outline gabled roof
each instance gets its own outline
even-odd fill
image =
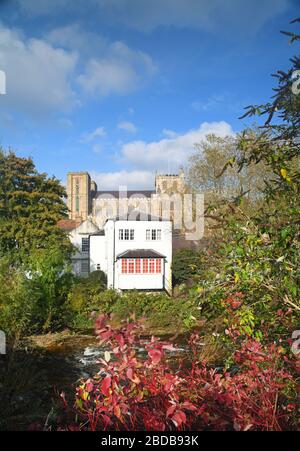
[[[124,252],[117,255],[117,259],[124,258],[165,258],[165,256],[156,251],[152,249],[131,249],[133,250],[128,250]]]
[[[108,217],[106,221],[110,220],[117,221],[150,221],[148,222],[155,221],[171,221],[168,219],[166,219],[160,216],[154,216],[150,214],[145,214],[147,213],[134,209],[129,211],[125,214],[121,216],[117,216],[109,218]]]
[[[81,220],[63,219],[59,221],[58,222],[57,224],[59,228],[66,231],[70,231],[76,228],[80,225],[82,221]]]

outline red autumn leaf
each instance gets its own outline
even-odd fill
[[[166,416],[168,417],[172,415],[173,415],[174,412],[176,408],[176,405],[171,405],[167,410]]]
[[[155,365],[159,363],[162,357],[162,352],[157,349],[153,349],[148,352],[148,354],[151,359],[153,364]]]
[[[128,378],[128,379],[137,384],[140,383],[140,380],[136,374],[135,375],[132,368],[128,368],[126,374]]]
[[[101,391],[103,395],[108,396],[109,396],[109,389],[111,385],[111,378],[110,376],[106,376],[103,380],[101,384]]]
[[[187,410],[192,411],[196,411],[197,409],[198,408],[191,403],[187,401],[185,402],[181,405],[181,406]]]
[[[105,325],[106,321],[106,317],[103,313],[103,315],[100,315],[97,319],[95,323],[95,328],[99,330],[103,329]]]
[[[86,384],[85,388],[88,393],[92,392],[94,387],[93,383],[92,383],[89,379]]]
[[[111,422],[111,420],[107,415],[103,414],[101,416],[104,423],[104,427],[107,427]]]
[[[180,427],[182,425],[180,424],[186,423],[186,416],[184,412],[179,410],[175,414],[172,418],[172,420],[176,427]]]

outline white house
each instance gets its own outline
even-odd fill
[[[75,274],[81,277],[87,277],[90,271],[89,242],[89,237],[91,234],[99,231],[98,227],[89,219],[82,222],[73,220],[64,220],[60,221],[58,225],[69,234],[69,237],[76,250],[75,254],[72,257],[72,266],[74,274]]]
[[[132,219],[130,214],[127,219],[121,218],[108,219],[101,230],[88,219],[72,230],[69,235],[72,242],[79,250],[73,259],[74,272],[85,277],[88,271],[102,270],[107,276],[107,287],[119,290],[135,289],[140,290],[164,290],[171,294],[172,286],[172,273],[171,269],[172,257],[172,221],[157,218],[150,220],[138,214]]]

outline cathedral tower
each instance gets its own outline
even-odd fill
[[[185,180],[184,173],[183,171],[178,174],[172,174],[156,175],[155,180],[155,184],[156,194],[184,194],[185,188]]]
[[[91,180],[90,175],[86,172],[69,172],[67,178],[67,205],[69,209],[69,215],[70,219],[77,219],[86,220],[92,210],[91,187]]]

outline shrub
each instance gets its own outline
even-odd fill
[[[188,330],[194,326],[199,316],[199,311],[196,304],[193,299],[179,298],[173,298],[163,293],[140,293],[136,291],[130,291],[118,297],[117,301],[112,306],[111,311],[116,319],[123,320],[132,316],[137,319],[146,318],[148,326],[158,328],[163,328],[165,332],[171,331],[175,331],[179,332],[183,330]]]
[[[75,404],[71,409],[63,393],[61,396],[67,416],[58,424],[58,429],[81,430],[227,430],[274,430],[293,429],[297,428],[296,385],[293,375],[293,362],[282,356],[282,349],[273,344],[265,347],[257,341],[250,339],[243,341],[233,358],[238,371],[233,372],[228,370],[216,371],[198,360],[198,335],[192,335],[190,342],[192,352],[190,365],[188,368],[182,364],[174,370],[166,358],[167,353],[175,349],[169,343],[161,342],[153,337],[150,343],[146,344],[147,358],[143,361],[136,353],[136,348],[142,346],[137,335],[137,326],[132,323],[115,330],[106,324],[105,315],[99,317],[96,323],[96,332],[101,344],[109,345],[110,351],[105,351],[105,357],[101,361],[100,370],[97,376],[84,381],[77,387]]]
[[[12,343],[25,333],[30,327],[33,317],[35,297],[35,292],[31,288],[23,272],[14,268],[10,265],[9,261],[5,259],[0,259],[0,284],[1,288],[0,293],[0,330],[4,331],[8,339]]]
[[[17,266],[13,265],[9,258],[1,259],[0,264],[0,282],[1,286],[0,301],[0,329],[5,331],[8,337],[17,337],[27,334],[38,332],[44,332],[57,329],[65,326],[66,314],[66,306],[67,296],[73,280],[73,277],[66,263],[65,257],[56,246],[46,249],[35,250],[28,258],[28,263]]]
[[[199,272],[199,266],[201,262],[199,252],[195,250],[191,249],[180,249],[175,251],[173,257],[172,263],[172,267],[173,285],[177,285],[185,282],[192,278]]]

